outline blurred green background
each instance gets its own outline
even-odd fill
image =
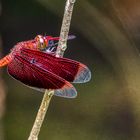
[[[68,48],[64,56],[79,61],[85,64],[91,69],[92,75],[92,79],[89,83],[76,85],[75,86],[78,92],[78,97],[75,99],[68,99],[57,97],[53,97],[42,128],[39,136],[39,140],[114,140],[140,140],[140,85],[140,56],[139,52],[140,48],[140,0],[77,0],[74,9],[70,32],[70,34],[77,35],[76,39],[68,42]],[[60,29],[62,20],[65,2],[64,0],[2,0],[0,7],[0,23],[1,29],[0,33],[1,37],[0,41],[2,56],[6,55],[13,46],[18,42],[31,39],[39,34],[46,35],[59,36]],[[1,117],[0,132],[0,140],[24,140],[28,138],[33,123],[42,98],[43,94],[33,90],[12,79],[7,73],[5,67],[2,71],[0,98],[1,107],[0,108]]]

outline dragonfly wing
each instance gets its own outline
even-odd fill
[[[34,63],[32,59],[32,62],[31,60],[29,61],[22,56],[16,55],[15,56],[11,63],[9,63],[8,67],[8,71],[11,76],[25,84],[25,85],[42,90],[43,91],[47,89],[57,90],[55,92],[55,94],[58,96],[66,97],[68,98],[72,98],[76,97],[77,93],[75,89],[72,84],[71,84],[67,81],[59,76],[49,71],[49,69],[44,69]],[[60,90],[61,92],[61,93],[59,92]]]
[[[75,88],[73,87],[69,88],[63,88],[54,90],[54,93],[56,96],[68,98],[76,98],[77,94],[77,92]],[[33,87],[32,87],[28,86],[33,89],[41,92],[45,92],[46,89],[39,88]]]
[[[77,92],[74,87],[70,88],[63,88],[55,90],[54,94],[57,96],[68,98],[75,98],[77,96]]]
[[[88,67],[81,63],[70,59],[64,58],[55,57],[55,56],[51,54],[38,51],[34,50],[26,49],[27,48],[22,48],[21,51],[21,55],[22,55],[27,59],[35,58],[36,64],[37,65],[44,69],[48,69],[52,72],[66,80],[70,82],[77,83],[83,83],[88,82],[91,78],[91,73]]]

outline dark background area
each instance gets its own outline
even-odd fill
[[[109,0],[105,1],[101,0],[90,0],[86,1],[82,0],[77,0],[74,9],[70,32],[70,34],[76,35],[77,39],[68,42],[68,48],[65,53],[65,57],[80,61],[88,66],[92,73],[92,79],[89,83],[83,84],[74,84],[78,92],[78,97],[74,99],[67,99],[54,96],[52,100],[39,137],[40,140],[44,140],[48,139],[53,140],[59,139],[60,140],[94,140],[139,140],[140,119],[140,89],[139,85],[140,81],[139,49],[140,30],[139,26],[140,24],[140,2],[137,0]],[[6,55],[17,42],[33,39],[37,34],[59,36],[64,9],[65,1],[51,0],[2,0],[1,3],[0,30],[2,56]],[[43,96],[43,94],[27,87],[9,76],[4,67],[2,75],[5,85],[4,85],[6,94],[5,107],[5,112],[2,118],[2,126],[1,130],[3,134],[4,140],[24,140],[28,138],[30,131]]]

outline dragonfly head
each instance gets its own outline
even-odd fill
[[[37,35],[35,38],[35,39],[37,43],[37,49],[41,51],[45,50],[48,45],[48,41],[44,38],[45,37],[41,35]]]

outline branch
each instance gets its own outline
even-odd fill
[[[66,4],[65,9],[63,20],[61,28],[60,36],[60,40],[59,40],[57,49],[56,56],[60,56],[62,57],[64,53],[65,49],[66,51],[67,46],[67,42],[69,30],[71,21],[72,14],[73,10],[74,4],[76,0],[67,0]]]
[[[42,101],[36,117],[34,124],[29,137],[28,140],[38,140],[38,137],[40,130],[41,127],[47,111],[49,106],[49,104],[54,93],[54,92],[53,90],[49,90],[47,91],[46,89],[44,96],[43,95],[43,99]]]
[[[56,52],[56,56],[61,57],[63,57],[64,51],[66,50],[67,46],[66,47],[67,42],[68,34],[70,26],[71,18],[74,4],[76,0],[67,0],[66,4],[65,9],[62,25],[60,33],[60,39],[58,45],[57,51]],[[49,104],[53,95],[54,95],[54,91],[52,90],[46,90],[43,98],[38,112],[36,118],[29,136],[28,140],[38,140],[38,136],[44,119],[49,106]]]

